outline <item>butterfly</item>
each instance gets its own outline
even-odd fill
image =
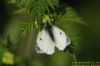
[[[61,51],[63,51],[71,42],[71,41],[68,36],[69,35],[66,35],[64,31],[57,27],[47,22],[43,29],[42,30],[39,34],[37,38],[36,44],[35,47],[37,53],[44,53],[50,55],[52,55],[55,51],[55,47],[56,47]]]

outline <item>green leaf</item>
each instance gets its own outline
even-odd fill
[[[23,36],[27,35],[31,30],[32,32],[33,26],[34,28],[34,23],[31,21],[27,21],[29,22],[23,22],[25,23],[21,24],[20,31],[20,35]]]
[[[70,54],[74,54],[76,51],[77,45],[76,45],[71,42],[72,43],[68,46],[67,47],[65,50],[65,53],[67,50]]]
[[[57,18],[60,19],[61,17],[61,21],[64,21],[68,23],[76,23],[80,24],[87,25],[87,24],[78,14],[73,8],[68,6],[68,7],[65,8],[65,14],[63,15],[61,15]]]

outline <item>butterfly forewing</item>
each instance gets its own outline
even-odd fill
[[[43,29],[38,36],[37,41],[36,40],[37,45],[40,50],[39,49],[37,53],[39,52],[43,53],[52,54],[55,52],[54,48],[55,50],[55,45],[53,41],[51,39],[48,33],[45,29]]]

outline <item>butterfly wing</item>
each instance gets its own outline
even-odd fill
[[[37,43],[37,47],[40,49],[35,50],[38,52],[36,53],[40,53],[53,54],[55,51],[55,45],[53,41],[51,39],[48,33],[45,29],[43,29],[38,36],[36,43]]]
[[[69,35],[67,35],[63,32],[64,31],[55,26],[53,26],[53,32],[55,40],[55,44],[58,49],[60,50],[64,50],[66,47],[67,46],[70,44],[70,40],[68,36]]]
[[[37,45],[36,43],[35,48],[36,52],[39,53],[46,53],[40,49]]]

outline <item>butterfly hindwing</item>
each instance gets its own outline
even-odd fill
[[[36,43],[35,48],[36,52],[39,53],[46,53],[40,49],[37,45]]]

